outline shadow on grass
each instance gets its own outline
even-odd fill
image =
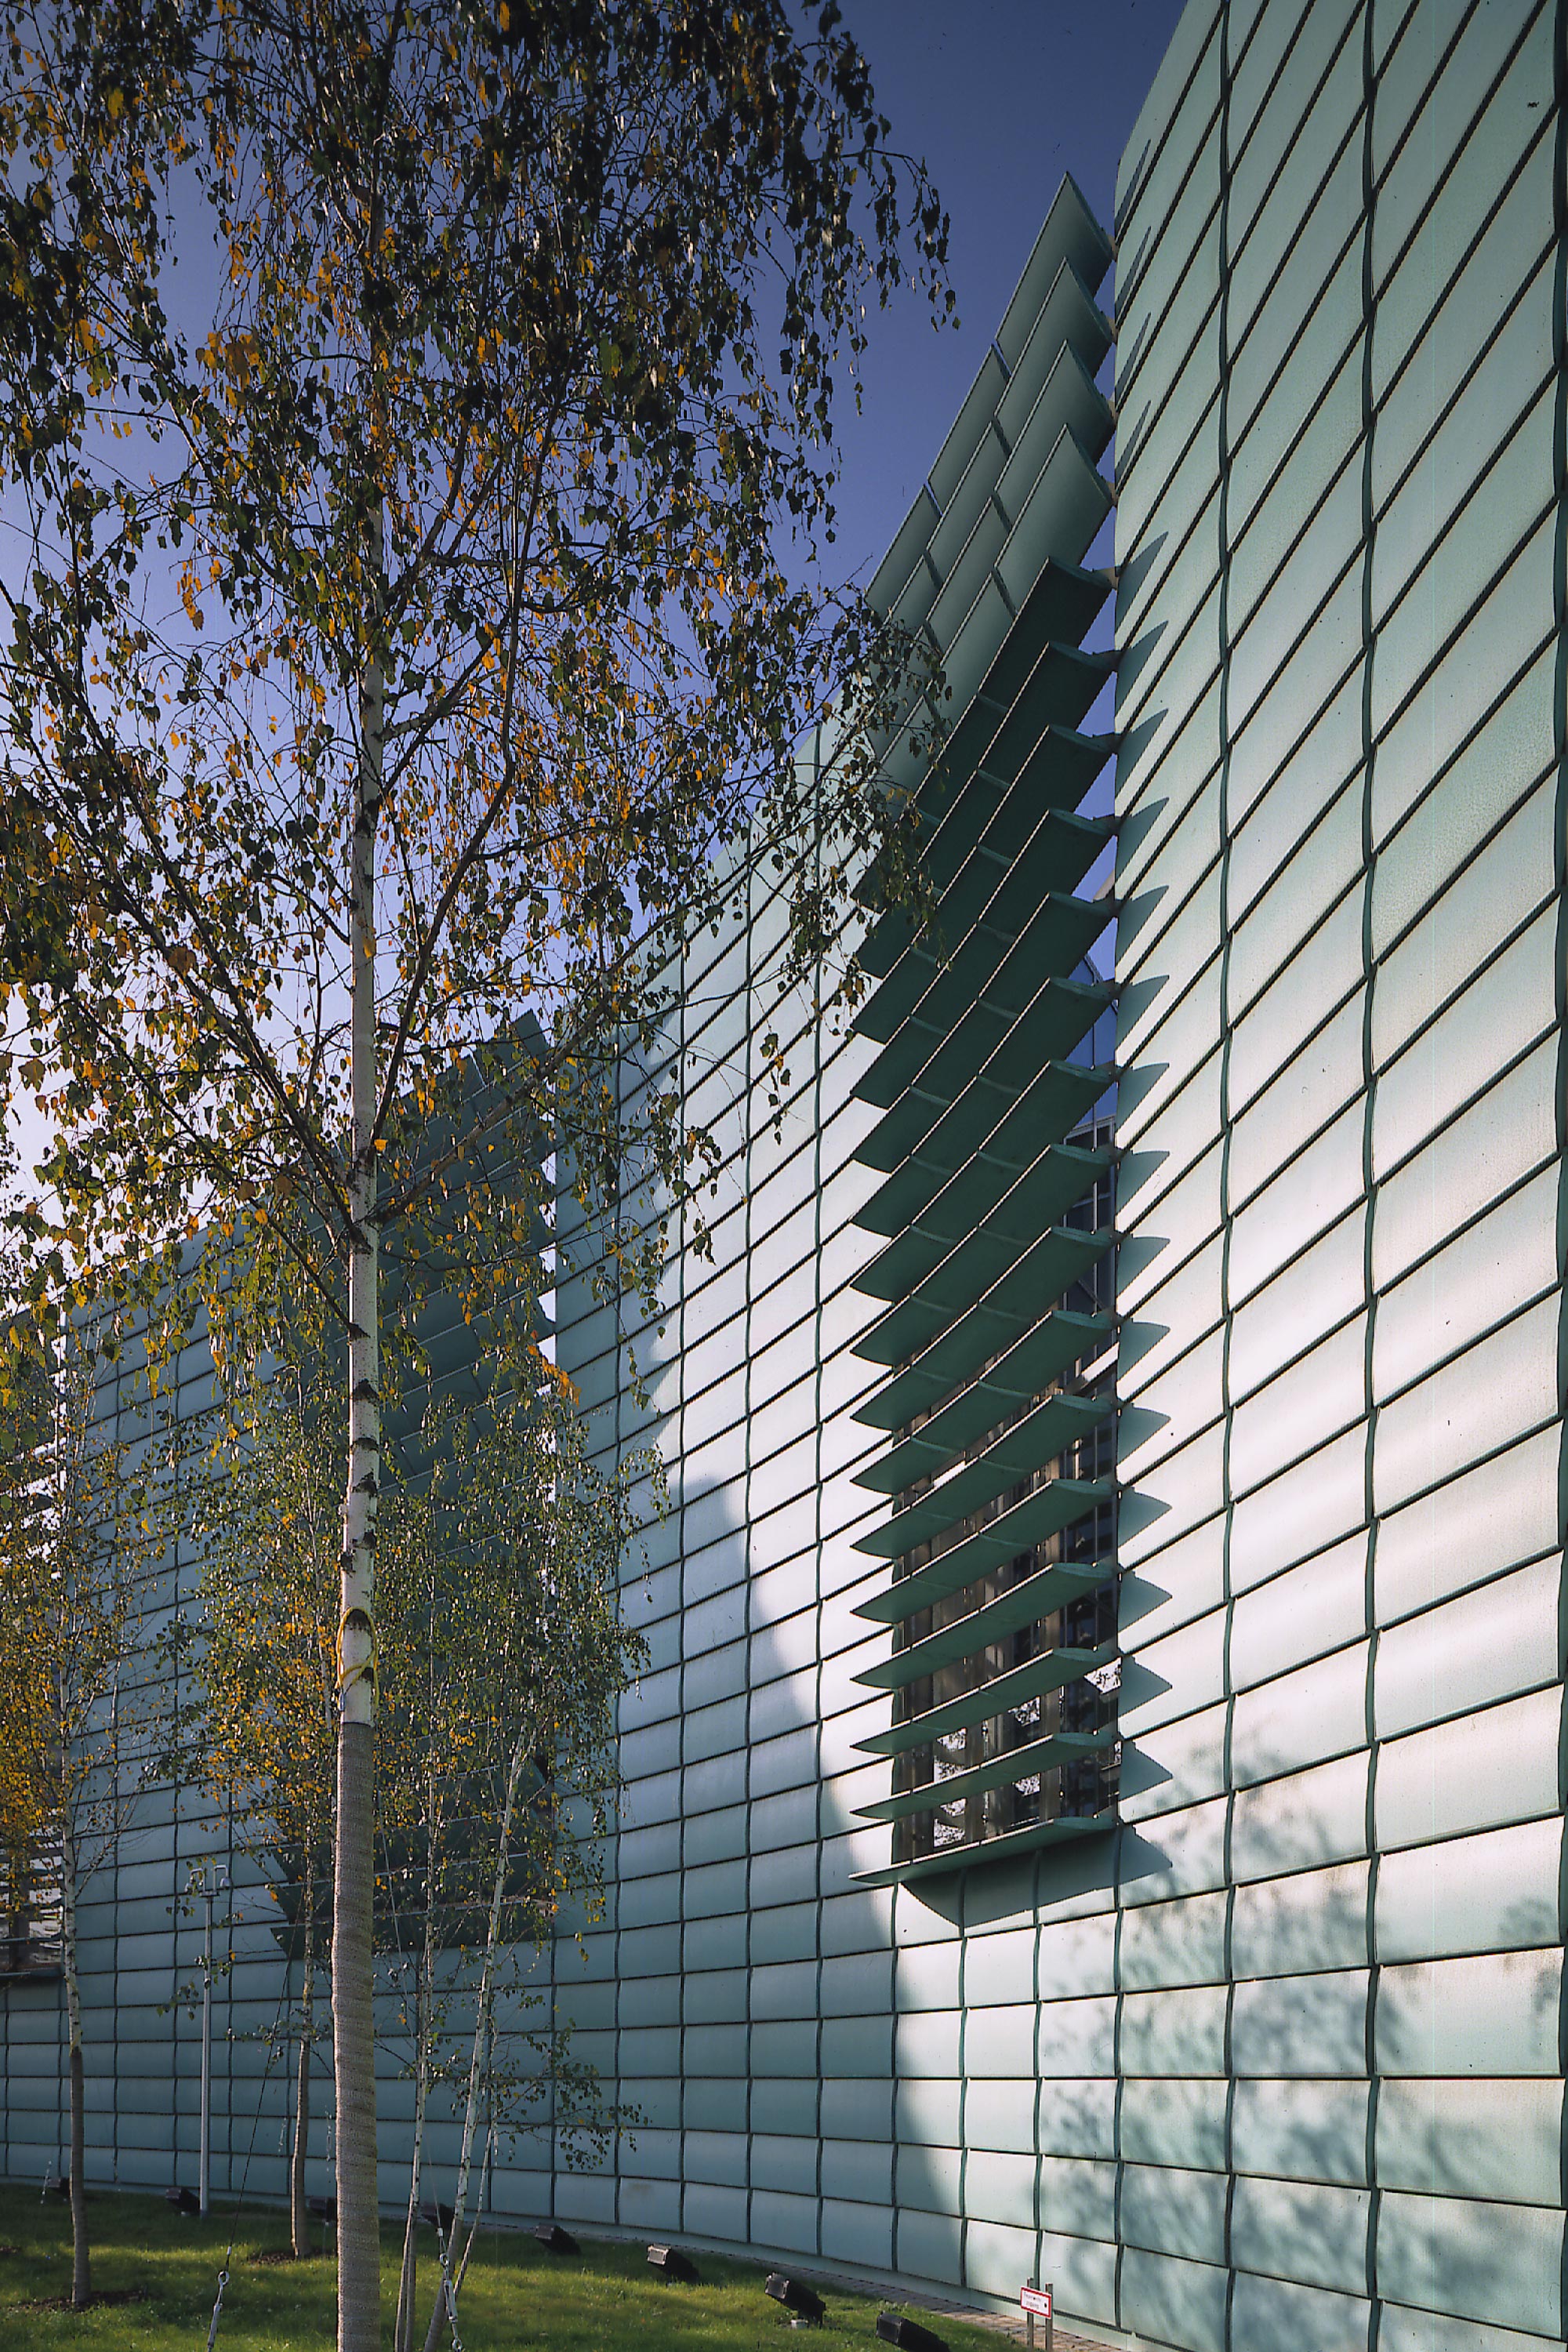
[[[679,2346],[722,2352],[783,2352],[788,2317],[761,2293],[767,2268],[698,2253],[700,2286],[664,2285],[650,2273],[642,2245],[587,2241],[580,2257],[552,2256],[518,2231],[485,2229],[462,2294],[459,2323],[468,2352],[529,2347],[548,2352],[675,2352]],[[69,2286],[69,2216],[26,2184],[0,2186],[0,2352],[35,2352],[39,2346],[130,2347],[136,2352],[186,2352],[205,2337],[231,2222],[231,2208],[217,2207],[206,2221],[183,2220],[161,2200],[104,2191],[89,2197],[95,2290],[114,2298],[82,2314],[40,2306]],[[296,2263],[286,2260],[286,2217],[276,2210],[249,2208],[240,2217],[219,2336],[220,2352],[326,2352],[334,2340],[335,2263],[329,2253]],[[828,2289],[823,2336],[872,2349],[880,2302]],[[401,2231],[389,2225],[383,2239],[384,2341],[390,2345]],[[956,2352],[996,2352],[994,2335],[942,2319],[937,2325]],[[421,2290],[433,2297],[437,2278],[433,2231],[421,2248]]]

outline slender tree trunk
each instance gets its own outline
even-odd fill
[[[375,1672],[374,1558],[381,1445],[379,1381],[379,1276],[374,1125],[377,1103],[375,854],[384,761],[384,677],[378,652],[372,655],[363,682],[350,907],[353,1158],[349,1182],[351,1222],[348,1291],[349,1461],[344,1505],[339,1661],[340,1687],[332,1972],[338,2220],[338,2352],[379,2352],[380,2286],[373,1981]],[[367,590],[380,607],[383,553],[381,511],[376,504],[367,533]]]
[[[436,2021],[435,1974],[437,1937],[436,1888],[440,1823],[434,1773],[426,1771],[424,1927],[420,1949],[416,1964],[414,2032],[416,2099],[409,2190],[394,2352],[413,2352],[417,2312],[417,2234],[422,2181],[423,2140],[427,2107],[432,2042]]]
[[[310,2252],[306,2189],[310,2117],[310,2085],[313,2021],[313,1982],[314,1955],[312,1874],[306,1868],[302,1897],[304,1932],[294,2129],[289,2178],[290,2236],[294,2257],[304,2259]]]
[[[473,2145],[484,2081],[489,2018],[510,1855],[510,1834],[518,1790],[529,1754],[529,1741],[521,1738],[514,1747],[509,1764],[478,2000],[451,2227],[447,2242],[449,2264],[455,2267],[463,2229]],[[437,2296],[424,2352],[437,2352],[440,2335],[447,2315],[447,2277],[444,2273]]]
[[[433,1961],[433,1904],[427,1902],[425,1942],[416,1968],[415,2000],[415,2108],[409,2190],[395,2337],[395,2352],[413,2352],[417,2301],[417,2233],[422,2178],[423,2137],[427,2105],[429,2073],[428,2034],[432,2006],[430,1999]]]
[[[78,1969],[75,1858],[68,1824],[61,1840],[62,1956],[68,2014],[68,2060],[69,2201],[72,2229],[72,2307],[84,2310],[90,2302],[90,2267],[85,2194],[85,2085],[80,1991]]]

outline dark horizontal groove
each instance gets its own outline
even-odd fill
[[[1167,112],[1164,131],[1152,145],[1146,163],[1142,166],[1121,210],[1112,212],[1112,229],[1118,247],[1123,239],[1129,221],[1140,204],[1148,182],[1163,158],[1182,115],[1188,96],[1206,59],[1215,34],[1204,43]],[[1223,28],[1218,29],[1217,37],[1223,38]]]

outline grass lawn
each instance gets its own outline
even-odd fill
[[[774,2352],[811,2338],[789,2332],[786,2316],[760,2292],[766,2267],[699,2256],[704,2284],[695,2288],[660,2284],[649,2272],[642,2246],[584,2241],[581,2257],[549,2256],[525,2233],[485,2231],[465,2285],[458,2317],[466,2352],[531,2347],[552,2352]],[[89,2196],[95,2292],[139,2294],[140,2301],[105,2303],[83,2315],[37,2307],[42,2300],[69,2294],[69,2213],[53,2195],[42,2203],[36,2185],[0,2188],[0,2352],[36,2352],[46,2347],[133,2347],[133,2352],[201,2352],[229,2224],[221,2207],[206,2221],[183,2220],[160,2199],[101,2192]],[[323,2352],[333,2344],[334,2263],[327,2257],[275,2264],[253,2261],[255,2253],[288,2245],[283,2215],[252,2208],[244,2216],[225,2303],[218,2352]],[[879,2301],[830,2293],[824,2336],[872,2352]],[[390,2346],[402,2233],[387,2230],[383,2238],[384,2341]],[[998,2352],[994,2335],[942,2319],[929,2321],[957,2352]],[[421,2294],[434,2296],[437,2277],[434,2232],[421,2232]]]

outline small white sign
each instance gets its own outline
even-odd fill
[[[1043,2287],[1026,2285],[1020,2290],[1020,2305],[1025,2311],[1045,2318],[1052,2317],[1052,2289],[1049,2285]]]

